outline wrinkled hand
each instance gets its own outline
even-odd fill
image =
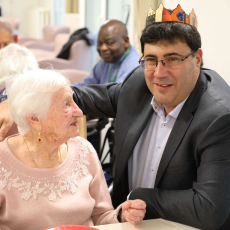
[[[12,126],[13,124],[13,119],[11,115],[10,114],[8,106],[8,100],[6,100],[0,103],[0,141],[3,141],[7,133]]]
[[[127,221],[132,224],[135,225],[139,224],[143,219],[145,215],[146,211],[146,204],[144,201],[137,199],[135,200],[129,200],[123,203],[122,206],[122,210],[121,221],[123,222]]]

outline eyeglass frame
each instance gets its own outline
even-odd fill
[[[181,59],[182,62],[188,58],[190,56],[198,50],[192,50],[188,55]],[[166,59],[160,59],[162,60],[157,60],[156,63],[155,69],[158,65],[158,62],[162,62],[162,64],[165,68],[165,64],[164,60]],[[139,60],[139,65],[140,63],[141,68],[146,69],[142,66],[144,65],[141,65],[141,61],[146,61],[141,59],[144,57],[144,53]]]

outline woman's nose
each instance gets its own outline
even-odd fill
[[[83,116],[83,113],[81,109],[75,104],[75,108],[74,115],[78,117],[79,118]]]

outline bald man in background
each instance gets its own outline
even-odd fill
[[[76,83],[75,86],[81,86],[93,84],[103,84],[113,82],[121,83],[125,78],[133,69],[139,65],[138,60],[139,62],[140,55],[136,52],[135,48],[130,45],[129,39],[127,31],[125,24],[120,21],[116,20],[111,20],[102,25],[99,31],[97,43],[97,50],[101,58],[101,60],[95,65],[91,74],[80,83]]]
[[[11,43],[13,43],[14,39],[13,41],[13,29],[12,27],[9,23],[0,21],[0,49],[2,49]]]

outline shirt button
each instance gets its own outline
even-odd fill
[[[166,124],[163,124],[164,127],[166,127]]]
[[[159,146],[156,148],[161,149],[161,147]]]
[[[150,170],[153,172],[154,170],[155,169]]]

